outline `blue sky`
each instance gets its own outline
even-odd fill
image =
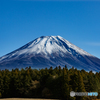
[[[48,36],[55,35],[53,36],[59,35],[79,47],[93,55],[99,58],[100,58],[100,1],[98,0],[72,0],[47,0],[0,0],[0,57],[22,46],[38,37],[43,36]]]

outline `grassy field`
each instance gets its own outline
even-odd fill
[[[39,99],[27,98],[3,98],[5,99],[0,99],[1,100],[60,100],[58,99]]]

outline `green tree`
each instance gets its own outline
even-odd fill
[[[7,72],[6,71],[5,69],[4,74],[3,81],[3,85],[4,91],[3,96],[8,97],[9,97],[9,88],[10,90],[9,86],[10,82],[10,78]]]
[[[70,91],[69,82],[69,75],[65,68],[63,68],[63,72],[62,81],[62,98],[68,100],[69,100],[70,94],[69,96]]]
[[[78,88],[78,73],[76,71],[74,74],[70,76],[71,80],[70,79],[70,84],[72,88],[73,91],[77,92]]]
[[[0,72],[0,97],[2,97],[2,93],[4,92],[3,89],[3,77],[1,71]]]
[[[78,73],[78,79],[77,84],[78,82],[78,87],[77,92],[86,92],[83,81],[83,77],[81,75],[80,70]],[[76,97],[76,100],[83,100],[87,99],[83,96],[80,96]]]
[[[61,66],[59,66],[59,70],[58,75],[60,76],[62,71],[61,68]]]
[[[83,81],[83,77],[82,77],[80,72],[78,72],[78,87],[77,92],[85,92],[86,91],[84,85]]]

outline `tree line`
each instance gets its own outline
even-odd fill
[[[10,71],[6,69],[4,70],[0,70],[0,97],[3,98],[10,98],[15,97],[22,98],[20,97],[35,98],[47,98],[71,100],[90,100],[98,98],[100,98],[100,95],[96,96],[87,96],[89,97],[84,96],[80,97],[80,96],[71,97],[70,94],[71,91],[80,92],[98,92],[99,95],[100,93],[100,72],[96,72],[95,75],[92,71],[88,72],[84,71],[86,70],[77,70],[77,69],[73,67],[70,69],[69,70],[65,64],[65,67],[61,68],[60,66],[54,68],[50,67],[50,68],[41,69],[37,70],[38,69],[33,69],[30,67],[26,67],[24,70],[23,68],[20,70],[17,68]]]

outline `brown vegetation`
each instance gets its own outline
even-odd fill
[[[7,98],[5,99],[0,99],[1,100],[60,100],[58,99],[39,99],[27,98]]]

